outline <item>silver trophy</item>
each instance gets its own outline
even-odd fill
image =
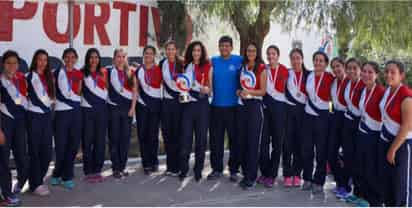
[[[180,93],[178,99],[180,103],[186,103],[190,102],[190,97],[189,93],[191,84],[190,81],[190,79],[184,74],[179,74],[176,80],[176,85]]]

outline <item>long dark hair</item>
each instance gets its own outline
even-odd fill
[[[95,48],[91,48],[87,50],[85,57],[85,63],[83,68],[82,69],[83,72],[85,77],[87,77],[91,74],[90,67],[90,59],[93,53],[95,53],[98,57],[99,60],[98,63],[96,70],[97,74],[102,75],[101,68],[101,57],[99,51]]]
[[[291,50],[289,54],[289,58],[291,59],[293,54],[296,53],[298,53],[302,58],[302,67],[301,65],[303,73],[305,76],[306,77],[309,73],[309,72],[306,67],[303,60],[304,60],[304,58],[303,51],[299,48],[295,48]]]
[[[178,53],[176,53],[175,62],[176,66],[175,70],[179,73],[183,73],[184,71],[184,66],[183,61],[179,58]],[[167,47],[171,45],[175,47],[177,51],[177,45],[175,41],[173,40],[169,40],[165,45],[165,49],[167,49]]]
[[[47,64],[44,73],[46,78],[48,93],[49,96],[54,99],[55,98],[55,94],[54,81],[50,64],[49,56],[46,50],[42,49],[39,49],[34,53],[30,67],[30,72],[36,72],[37,70],[37,60],[40,55],[45,55],[47,58]]]
[[[255,43],[249,43],[245,49],[243,54],[244,60],[243,58],[243,63],[242,63],[244,67],[247,67],[247,65],[249,62],[249,60],[247,56],[247,50],[249,46],[254,46],[256,49],[256,57],[255,64],[252,71],[256,73],[259,66],[259,65],[264,63],[261,54],[261,48]]]
[[[205,46],[199,41],[194,41],[190,43],[185,53],[185,68],[184,66],[185,70],[189,64],[193,62],[193,56],[192,54],[195,47],[196,46],[200,46],[201,50],[201,56],[199,62],[199,66],[202,66],[208,63],[207,52]]]

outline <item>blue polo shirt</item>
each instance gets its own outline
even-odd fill
[[[243,59],[241,56],[236,55],[232,55],[227,59],[222,58],[224,57],[218,56],[212,58],[213,74],[213,92],[212,105],[219,107],[227,107],[236,106],[238,103],[238,98],[235,91],[239,88],[239,75],[241,66]]]

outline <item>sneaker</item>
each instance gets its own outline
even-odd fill
[[[264,176],[259,176],[256,182],[259,184],[264,184],[266,177]]]
[[[234,174],[230,174],[230,176],[229,180],[232,182],[236,183],[238,181],[238,177],[237,173],[232,173]]]
[[[285,177],[284,180],[284,187],[292,187],[293,185],[293,181],[291,177]]]
[[[272,188],[274,184],[274,178],[270,177],[267,177],[264,182],[265,183],[263,183],[266,188]]]
[[[16,207],[21,205],[21,201],[17,196],[13,195],[12,196],[6,197],[4,201],[5,202],[5,206],[10,207]]]
[[[165,174],[166,176],[177,177],[179,176],[179,171],[173,172],[175,171],[166,171]]]
[[[47,186],[48,185],[41,185],[37,187],[33,192],[33,194],[37,195],[38,196],[46,196],[50,195],[50,192]]]
[[[128,177],[129,176],[129,172],[125,171],[122,171],[120,174],[124,177]]]
[[[301,178],[298,176],[294,176],[293,179],[293,186],[296,187],[300,187],[301,185]]]
[[[312,192],[314,195],[324,193],[324,190],[322,185],[314,184],[312,187]]]
[[[153,171],[154,173],[159,171],[159,169],[158,165],[154,165],[156,166],[153,166],[150,168],[152,173]]]
[[[62,182],[61,178],[57,177],[51,177],[50,182],[51,185],[54,186],[60,185]]]
[[[23,186],[18,183],[17,182],[13,188],[12,192],[15,194],[20,194],[22,190],[22,188]]]
[[[63,187],[69,190],[72,190],[75,186],[75,184],[73,180],[68,180],[66,181],[62,181],[62,183]]]
[[[344,199],[348,198],[351,194],[348,192],[347,192],[345,188],[341,187],[339,187],[336,193],[336,197],[340,199]]]
[[[350,203],[354,203],[360,199],[355,195],[350,195],[344,198],[345,202]]]
[[[311,190],[312,188],[312,183],[309,181],[304,181],[303,185],[302,186],[302,190],[307,191]]]
[[[143,171],[144,171],[144,175],[150,175],[152,171],[151,170],[153,169],[149,168],[144,168]]]
[[[179,175],[179,179],[180,181],[184,181],[184,180],[187,176],[188,175],[184,173],[180,173]]]
[[[122,177],[121,173],[118,171],[114,171],[113,173],[113,177],[117,179],[121,179]]]
[[[99,183],[104,182],[104,177],[99,173],[95,175],[93,179],[95,183]]]
[[[247,190],[253,188],[255,184],[253,181],[242,180],[239,184],[239,185],[243,190]]]
[[[370,206],[369,202],[362,198],[360,198],[356,201],[355,202],[356,206],[359,207],[368,207]]]
[[[208,180],[215,180],[221,177],[222,175],[222,173],[214,171],[211,172],[213,173],[210,173],[207,177]]]
[[[202,174],[200,173],[195,173],[194,176],[195,181],[198,182],[202,179]]]

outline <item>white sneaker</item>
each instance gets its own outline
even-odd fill
[[[33,192],[33,194],[40,196],[46,196],[50,195],[50,192],[47,185],[41,185],[37,187]]]

